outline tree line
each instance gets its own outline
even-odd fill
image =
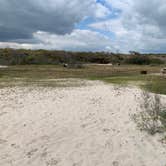
[[[147,64],[145,65],[154,64],[162,64],[166,63],[166,54],[142,54],[134,52],[130,52],[129,54],[124,54],[116,53],[118,54],[106,52],[73,52],[63,51],[51,50],[53,51],[47,50],[34,50],[18,49],[14,49],[6,48],[4,49],[0,49],[0,65],[25,65],[29,64],[44,65],[56,65],[65,63],[69,64],[76,63],[93,63],[106,64],[110,63],[115,64],[135,64],[142,65]]]

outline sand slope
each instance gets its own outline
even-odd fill
[[[102,83],[94,82],[94,85],[74,88],[39,88],[35,87],[5,88],[0,90],[0,166],[166,166],[166,148],[159,142],[158,137],[152,137],[136,129],[135,123],[130,119],[130,115],[139,110],[139,106],[140,90],[132,88],[118,88],[108,85]]]

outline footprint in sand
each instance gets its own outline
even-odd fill
[[[5,144],[7,141],[8,140],[0,139],[0,144]]]
[[[8,113],[6,112],[2,112],[1,114],[0,112],[0,116],[2,116]]]
[[[33,149],[27,153],[27,157],[30,158],[34,155],[34,153],[38,151],[38,149]]]
[[[115,161],[111,164],[114,166],[119,166],[119,162],[117,161]]]
[[[56,166],[59,162],[59,161],[53,158],[51,159],[50,160],[46,162],[46,166]]]

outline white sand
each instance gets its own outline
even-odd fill
[[[130,115],[134,113],[139,107],[140,90],[132,88],[123,88],[119,89],[112,86],[97,82],[94,82],[94,85],[74,88],[42,88],[32,87],[8,88],[0,89],[0,166],[166,166],[166,147],[160,143],[158,136],[153,137],[145,133],[138,130],[135,123],[131,120]]]

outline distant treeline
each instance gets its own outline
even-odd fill
[[[110,63],[115,64],[137,64],[141,65],[146,64],[146,65],[153,64],[162,64],[166,63],[166,54],[141,54],[134,52],[129,53],[131,54],[120,54],[101,52],[74,52],[58,51],[40,50],[36,50],[16,49],[11,49],[7,48],[5,49],[0,49],[0,65],[16,65],[37,64],[41,64],[45,65],[52,64],[52,65],[56,64],[69,63],[67,64],[82,63],[95,63],[106,64]]]

